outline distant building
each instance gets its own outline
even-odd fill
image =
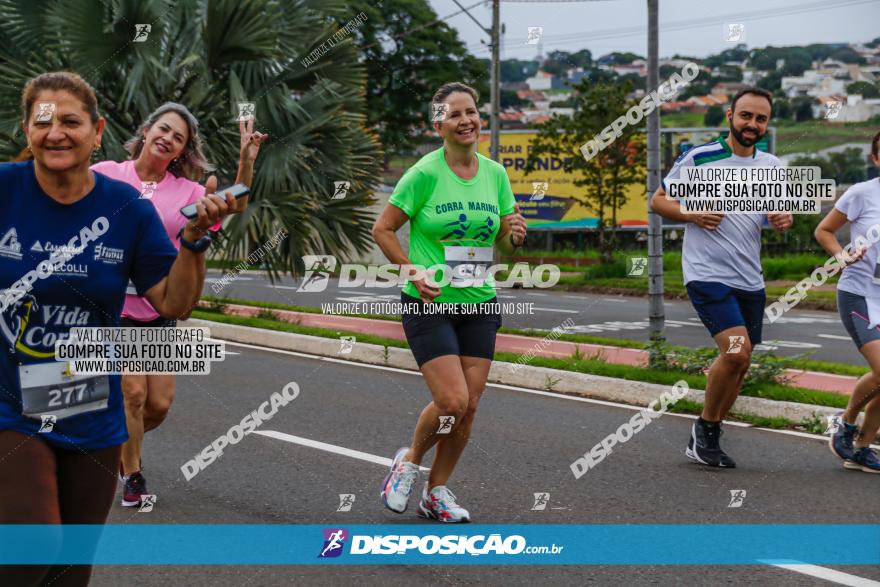
[[[551,73],[545,72],[540,70],[536,72],[535,76],[527,78],[526,83],[531,91],[548,90],[553,89],[555,76]]]

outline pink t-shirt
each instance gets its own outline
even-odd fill
[[[106,176],[129,184],[142,193],[142,197],[151,200],[173,245],[179,250],[181,246],[177,235],[188,219],[179,212],[181,208],[196,201],[205,194],[205,187],[190,180],[167,173],[161,182],[142,182],[137,174],[132,159],[123,162],[105,161],[94,164],[91,169]],[[161,317],[146,298],[128,294],[122,312],[122,316],[138,321],[151,321]],[[216,231],[221,225],[210,228]]]

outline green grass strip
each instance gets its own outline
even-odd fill
[[[691,388],[704,389],[706,384],[705,375],[686,374],[679,371],[644,368],[627,365],[610,364],[600,360],[588,359],[535,357],[527,364],[565,371],[605,376],[628,380],[671,385],[683,378]],[[265,329],[338,339],[342,335],[354,336],[358,341],[398,348],[410,348],[406,342],[357,332],[302,326],[268,318],[232,316],[200,309],[193,312],[194,318]],[[769,399],[840,408],[845,408],[848,398],[837,394],[775,384],[763,384],[744,390],[742,394]],[[521,355],[515,353],[497,352],[494,360],[515,363]]]

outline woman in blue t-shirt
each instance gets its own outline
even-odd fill
[[[205,238],[209,227],[223,220],[235,207],[234,199],[216,195],[216,178],[209,179],[195,219],[185,225],[179,254],[168,238],[153,205],[129,185],[89,171],[91,154],[100,147],[106,121],[98,115],[95,91],[75,73],[45,73],[29,81],[23,92],[23,128],[33,161],[0,165],[0,308],[0,524],[104,524],[115,492],[121,445],[127,438],[119,375],[74,375],[54,358],[54,343],[67,337],[72,327],[117,327],[129,280],[163,317],[172,318],[188,312],[202,288],[204,275],[198,270],[210,240]],[[0,567],[0,585],[87,584],[92,569],[89,565]],[[44,544],[47,553],[58,544]]]

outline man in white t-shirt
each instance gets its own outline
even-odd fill
[[[683,277],[691,302],[716,343],[720,353],[709,369],[702,416],[694,423],[686,451],[686,456],[697,463],[717,467],[734,468],[736,463],[720,447],[721,423],[737,398],[750,363],[753,346],[760,343],[765,302],[764,282],[760,259],[762,227],[766,218],[776,231],[786,231],[792,224],[791,214],[685,214],[678,201],[666,197],[667,181],[683,179],[682,169],[689,167],[774,167],[782,165],[775,156],[758,150],[755,146],[765,134],[772,114],[772,99],[769,92],[756,88],[746,88],[734,96],[727,114],[730,130],[728,136],[690,149],[679,158],[651,199],[652,210],[671,220],[686,222],[682,255]]]

